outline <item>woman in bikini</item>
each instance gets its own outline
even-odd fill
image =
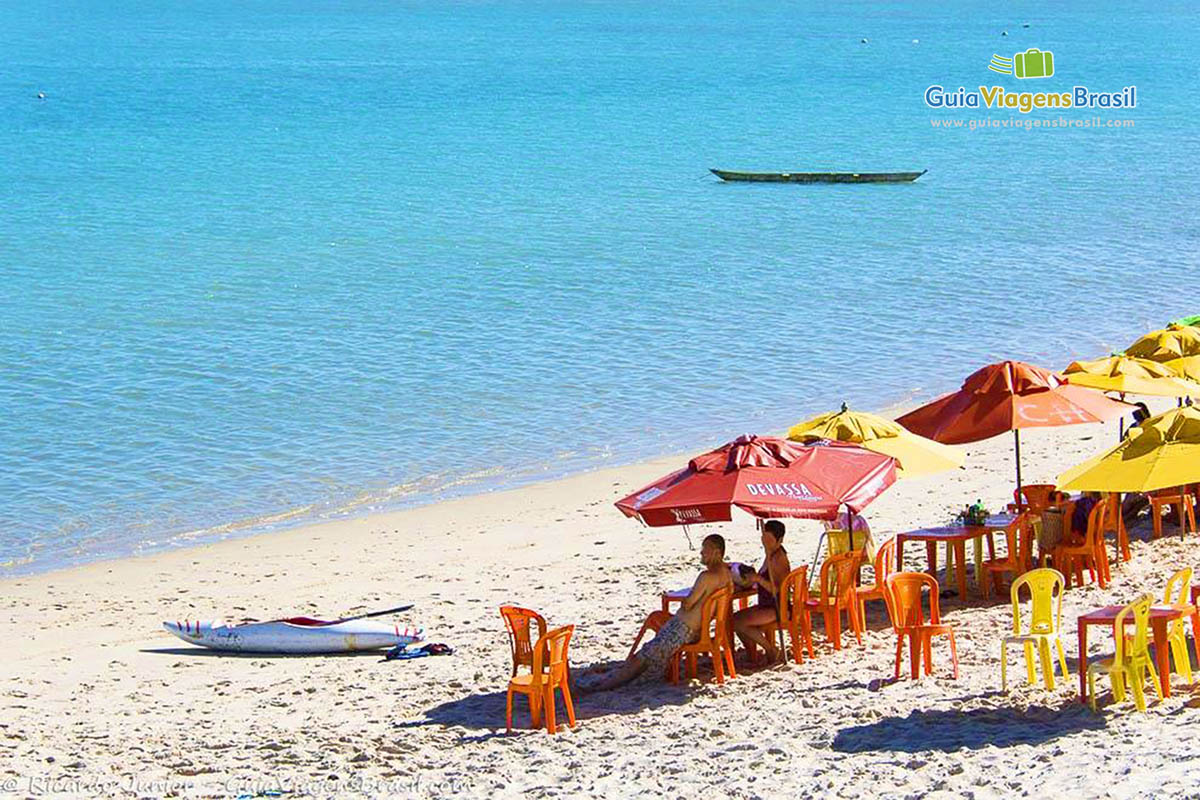
[[[765,632],[764,627],[778,623],[778,600],[782,582],[791,570],[786,550],[782,545],[785,532],[785,525],[779,520],[770,520],[763,524],[761,537],[766,557],[762,567],[752,579],[758,590],[758,600],[756,605],[736,612],[733,617],[734,631],[744,646],[755,645],[763,649],[772,663],[778,658],[779,651],[772,637]]]

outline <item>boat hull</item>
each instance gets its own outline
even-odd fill
[[[736,182],[826,183],[901,183],[914,181],[928,171],[912,172],[867,173],[756,173],[709,169],[712,173],[725,181]]]
[[[210,621],[163,622],[164,629],[187,642],[211,649],[232,652],[290,654],[325,654],[383,649],[422,641],[423,630],[369,620],[329,621],[296,618],[294,619],[235,625]]]

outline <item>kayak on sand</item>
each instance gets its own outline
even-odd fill
[[[216,650],[253,653],[317,654],[375,650],[408,645],[422,640],[424,630],[366,619],[320,620],[303,616],[271,621],[232,625],[224,622],[187,620],[163,623],[164,629],[187,642]]]

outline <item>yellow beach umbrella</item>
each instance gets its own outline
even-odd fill
[[[1158,362],[1166,362],[1190,356],[1200,356],[1200,328],[1192,326],[1170,325],[1164,329],[1153,331],[1143,336],[1126,349],[1125,355],[1147,359]]]
[[[1114,355],[1103,359],[1073,362],[1063,371],[1068,383],[1106,391],[1147,395],[1174,397],[1200,396],[1200,384],[1182,377],[1179,372],[1169,365],[1143,358]]]
[[[1166,366],[1171,368],[1188,380],[1200,382],[1200,355],[1192,355],[1161,362]]]
[[[1184,406],[1147,419],[1138,427],[1131,430],[1128,438],[1112,449],[1064,472],[1058,479],[1058,488],[1065,491],[1146,492],[1200,482],[1200,409]]]
[[[912,433],[896,422],[874,414],[849,411],[844,404],[841,411],[823,414],[794,426],[787,432],[787,439],[804,443],[816,439],[826,439],[860,444],[863,448],[894,457],[898,463],[897,473],[902,477],[917,477],[960,467],[963,463],[965,455],[961,450]]]

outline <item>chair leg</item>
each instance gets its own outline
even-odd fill
[[[903,632],[896,635],[897,636],[894,679],[899,680],[900,676],[904,636]]]
[[[1123,670],[1115,670],[1109,674],[1112,682],[1113,695],[1114,703],[1120,703],[1124,702],[1126,696],[1125,685],[1125,678]]]
[[[573,728],[576,726],[576,719],[573,706],[573,702],[568,684],[565,682],[559,686],[562,694],[564,703],[567,713],[569,725]]]
[[[531,727],[537,728],[542,726],[542,704],[541,695],[537,692],[533,692],[528,695],[530,707]]]
[[[1036,675],[1034,661],[1034,644],[1028,640],[1023,643],[1024,656],[1026,665],[1027,677],[1027,682],[1030,686],[1036,683]]]
[[[957,652],[955,635],[952,629],[948,633],[950,644],[951,655],[953,670],[953,676],[956,681],[959,677],[959,668],[957,656]]]
[[[715,680],[718,685],[724,684],[724,679],[723,660],[719,650],[719,646],[715,642],[710,653]]]
[[[921,646],[919,633],[915,629],[909,632],[910,646],[911,676],[913,680],[917,680],[920,676]]]
[[[547,684],[545,690],[545,709],[546,725],[548,733],[552,735],[556,733],[556,706],[553,685]]]
[[[1001,656],[1000,667],[1002,683],[1002,692],[1007,694],[1006,675],[1006,654],[1007,642],[1001,639]]]
[[[1170,640],[1170,645],[1174,659],[1176,672],[1183,676],[1189,684],[1193,683],[1192,673],[1186,640],[1184,636],[1179,636]]]
[[[811,619],[811,615],[806,608],[800,618],[801,627],[809,659],[814,658],[814,651]]]
[[[922,644],[924,667],[924,671],[925,675],[933,675],[932,658],[932,633],[924,632],[922,636]]]
[[[835,650],[841,650],[841,628],[840,613],[835,609],[825,612],[826,635],[831,639]]]
[[[1048,690],[1055,691],[1054,666],[1051,657],[1049,643],[1044,637],[1039,642],[1039,651],[1044,683]]]
[[[512,732],[513,697],[513,692],[510,687],[507,693],[506,704],[506,726],[508,734]]]
[[[1069,682],[1070,678],[1065,657],[1064,647],[1060,638],[1056,638],[1055,641],[1059,662],[1062,670],[1062,675],[1064,682]]]
[[[1135,669],[1131,669],[1129,677],[1135,704],[1138,711],[1142,712],[1146,711],[1147,706],[1144,691],[1144,687],[1145,673]]]
[[[1096,697],[1094,673],[1090,670],[1087,673],[1087,684],[1089,703],[1091,710],[1095,713],[1098,711],[1096,701]]]
[[[864,628],[863,618],[859,615],[859,610],[856,603],[852,602],[848,609],[849,620],[858,644],[861,646],[863,644],[862,635]]]
[[[1164,699],[1162,685],[1152,660],[1146,660],[1146,667],[1160,702]],[[1169,680],[1169,674],[1164,678]]]

